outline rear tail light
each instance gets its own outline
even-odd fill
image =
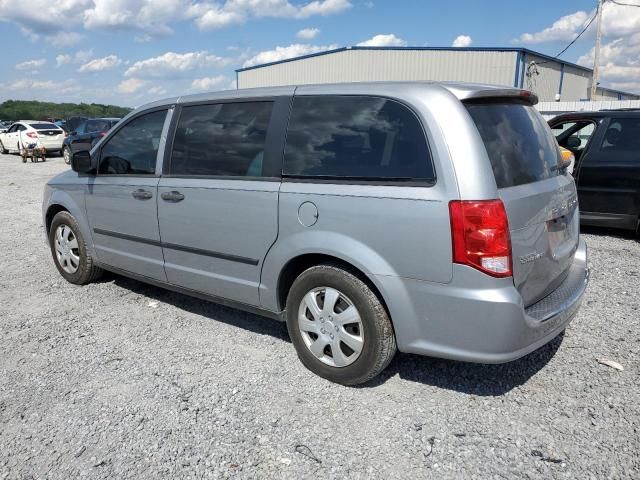
[[[36,132],[28,131],[30,132],[26,132],[26,136],[30,138],[36,139],[38,138],[38,134]]]
[[[100,131],[99,136],[102,137],[106,136],[108,132],[104,131],[106,132],[101,132]]]
[[[512,276],[512,260],[510,236],[506,212],[502,200],[486,200],[482,201],[451,201],[449,205],[452,236],[453,258],[454,262],[472,267],[494,277],[507,277]]]

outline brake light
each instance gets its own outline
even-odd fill
[[[36,132],[28,131],[30,132],[26,132],[26,136],[30,138],[36,139],[38,138],[38,134]]]
[[[512,276],[512,259],[509,226],[505,209],[501,200],[485,200],[481,201],[451,201],[449,205],[452,236],[453,261],[460,264],[467,265],[495,277],[507,277]]]
[[[105,130],[104,132],[100,132],[99,135],[101,137],[103,137],[107,135],[107,133]]]

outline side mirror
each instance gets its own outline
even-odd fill
[[[570,149],[578,149],[581,145],[581,141],[578,137],[572,136],[571,136],[566,139],[566,147]]]
[[[92,158],[89,151],[83,150],[84,151],[79,151],[73,154],[71,160],[71,166],[72,170],[78,173],[83,174],[95,174],[95,168],[93,164]]]

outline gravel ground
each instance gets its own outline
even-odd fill
[[[0,478],[320,478],[640,478],[640,387],[638,361],[640,350],[640,243],[636,237],[610,231],[589,230],[585,236],[590,247],[592,278],[583,306],[563,337],[517,362],[499,366],[475,365],[399,354],[379,379],[361,388],[346,388],[320,379],[302,368],[288,339],[284,324],[166,291],[111,274],[86,288],[67,284],[57,272],[43,241],[40,211],[42,188],[49,177],[67,168],[59,157],[39,164],[22,164],[17,156],[0,156],[0,175],[2,267],[0,277]],[[596,362],[605,357],[625,366],[622,372]]]

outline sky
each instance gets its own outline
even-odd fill
[[[235,69],[339,47],[356,45],[395,46],[525,47],[554,56],[576,37],[595,12],[597,0],[465,0],[443,1],[420,0],[6,0],[0,0],[0,44],[2,63],[0,70],[0,101],[11,99],[104,103],[132,107],[164,97],[235,88]],[[603,47],[601,53],[601,85],[640,93],[640,8],[619,5],[607,0],[603,9]],[[593,67],[594,23],[561,59]],[[615,0],[621,3],[640,4],[640,0]]]

